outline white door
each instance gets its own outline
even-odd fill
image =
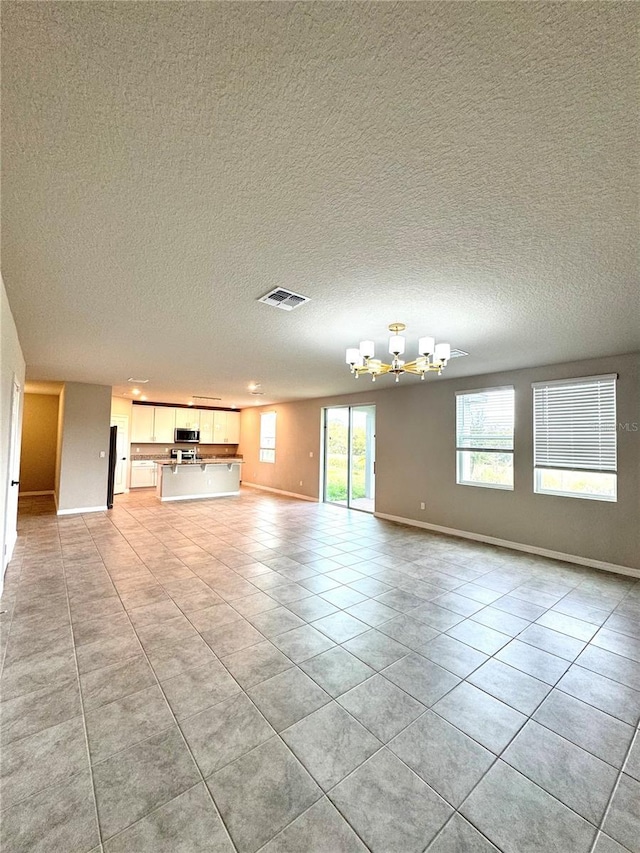
[[[6,487],[6,511],[4,536],[5,550],[2,567],[3,571],[11,558],[17,537],[17,518],[19,483],[20,453],[20,439],[19,422],[21,398],[21,388],[14,376],[12,391],[12,399],[8,461],[8,479]],[[0,577],[0,589],[2,585]]]
[[[155,418],[154,419],[154,443],[172,444],[174,440],[175,417],[176,411],[173,407],[159,407],[154,407]]]
[[[116,441],[116,460],[114,484],[114,494],[121,494],[125,492],[127,487],[127,477],[129,450],[129,418],[125,415],[112,415],[111,420],[111,426],[117,426]]]

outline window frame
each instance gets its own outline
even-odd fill
[[[531,384],[532,392],[533,450],[533,492],[540,495],[617,503],[618,493],[617,447],[617,386],[618,374],[604,374],[584,377],[571,377],[564,379],[535,382]],[[615,468],[611,469],[599,467],[558,465],[537,463],[537,425],[536,389],[542,389],[554,386],[559,387],[565,386],[573,388],[581,383],[585,385],[604,380],[611,380],[613,384],[613,427]],[[614,487],[612,495],[571,491],[564,489],[551,489],[542,487],[541,482],[543,472],[607,474],[614,476]]]
[[[511,384],[501,386],[493,386],[485,388],[471,389],[456,392],[455,433],[456,465],[456,485],[495,489],[503,491],[514,491],[515,483],[515,387]],[[458,416],[458,400],[463,397],[501,391],[511,391],[513,399],[513,429],[511,437],[511,448],[464,447],[459,445]],[[512,459],[511,471],[512,475],[512,484],[504,484],[475,481],[464,479],[462,475],[464,453],[476,452],[506,455],[510,455]]]
[[[259,460],[259,462],[274,464],[276,459],[277,411],[260,412]],[[269,429],[269,435],[266,435],[265,423],[267,418],[272,418],[273,430]]]

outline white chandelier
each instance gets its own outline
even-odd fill
[[[404,323],[392,323],[387,327],[392,334],[389,340],[389,353],[394,357],[389,365],[374,357],[374,342],[369,340],[361,341],[359,346],[346,349],[346,362],[355,378],[368,373],[374,382],[377,376],[389,373],[394,374],[396,383],[403,373],[418,374],[423,381],[427,372],[436,372],[440,375],[451,356],[451,346],[447,343],[435,343],[435,338],[427,336],[418,339],[418,355],[414,361],[406,362],[399,357],[405,352],[405,337],[400,334],[406,327]]]

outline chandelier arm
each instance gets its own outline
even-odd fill
[[[418,368],[415,361],[404,364],[404,371],[416,375],[420,375],[424,372],[435,372],[441,370],[443,365],[439,363],[431,363],[423,368]]]

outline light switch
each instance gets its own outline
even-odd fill
[[[101,458],[105,458],[106,456],[106,452],[104,451],[100,451],[99,456]]]
[[[309,457],[312,458],[313,458],[313,451],[310,451],[309,453]]]

